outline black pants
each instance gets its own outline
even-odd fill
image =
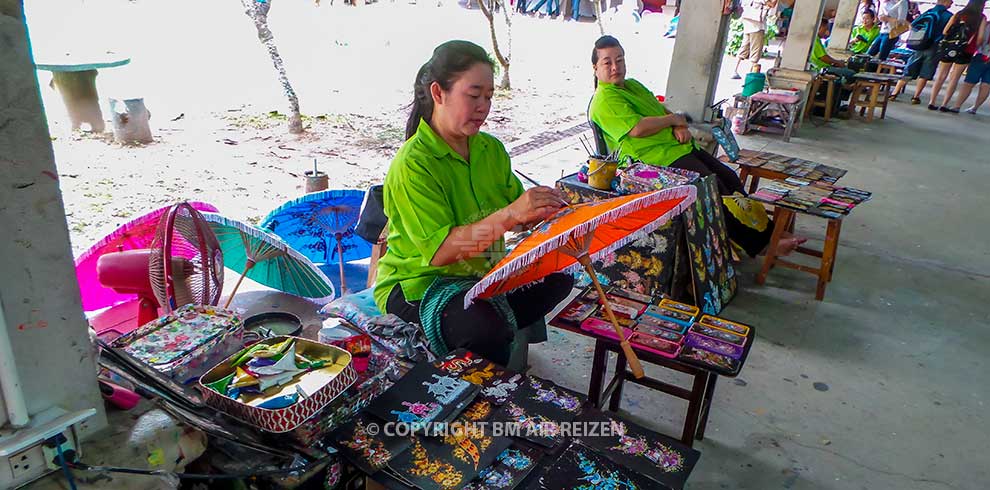
[[[708,153],[702,150],[696,149],[690,153],[674,161],[669,167],[691,170],[704,176],[715,174],[719,193],[724,196],[729,196],[736,192],[746,195],[743,185],[736,172]],[[772,220],[762,233],[742,223],[722,204],[727,233],[731,240],[743,248],[750,257],[756,257],[768,244],[772,235],[773,225]]]
[[[465,292],[454,297],[443,310],[440,326],[443,339],[449,349],[465,348],[501,365],[508,364],[514,333],[490,302],[478,299],[467,309],[462,308]],[[547,276],[542,282],[508,293],[506,297],[516,317],[518,327],[523,328],[544,317],[572,291],[574,281],[572,275],[559,273]],[[386,304],[387,313],[395,314],[407,322],[421,324],[419,312],[420,301],[406,301],[400,285],[392,289]]]

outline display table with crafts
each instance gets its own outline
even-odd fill
[[[752,199],[769,204],[774,205],[774,220],[775,224],[767,254],[755,282],[763,285],[770,270],[777,265],[813,274],[817,277],[816,300],[823,300],[827,284],[831,281],[837,252],[842,221],[854,208],[872,197],[870,192],[848,187],[841,187],[819,181],[813,182],[792,177],[782,181],[773,181],[750,195]],[[803,246],[798,247],[795,252],[821,259],[818,267],[810,267],[780,258],[777,254],[777,245],[788,229],[792,227],[798,213],[827,220],[826,234],[822,250],[811,249]]]
[[[698,307],[665,299],[657,299],[630,291],[614,288],[606,292],[607,299],[636,355],[640,361],[691,375],[694,379],[690,389],[649,377],[637,378],[627,371],[627,360],[619,344],[619,338],[601,310],[598,293],[590,288],[581,293],[551,321],[549,325],[577,334],[593,337],[596,341],[590,376],[589,397],[592,404],[601,408],[608,398],[610,411],[619,411],[623,384],[628,381],[689,401],[680,441],[690,446],[694,441],[703,439],[718,375],[734,377],[742,370],[755,336],[755,329],[740,323],[700,313]],[[608,368],[608,351],[618,355],[612,378],[606,387],[605,378]]]
[[[718,314],[735,295],[737,283],[724,221],[713,176],[698,179],[698,174],[688,171],[637,164],[619,172],[618,191],[606,191],[597,189],[579,180],[575,173],[557,181],[556,187],[563,192],[571,203],[593,202],[616,197],[625,194],[673,187],[679,185],[693,185],[697,190],[695,204],[663,226],[638,240],[632,242],[610,254],[609,260],[596,263],[596,269],[605,284],[616,286],[650,296],[662,294],[680,300],[695,298],[705,313]]]
[[[781,180],[793,177],[833,184],[848,172],[844,169],[830,166],[806,160],[765,151],[758,151],[741,149],[737,160],[733,162],[724,155],[719,158],[725,163],[738,165],[740,181],[745,185],[746,181],[750,178],[749,193],[755,193],[761,178]]]

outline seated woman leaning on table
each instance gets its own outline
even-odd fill
[[[711,155],[695,146],[684,116],[670,113],[643,84],[626,76],[624,51],[616,38],[605,35],[596,41],[592,54],[592,59],[596,80],[596,91],[591,103],[589,116],[602,130],[607,144],[612,149],[618,148],[621,158],[629,157],[651,165],[691,170],[704,176],[715,174],[720,195],[745,194],[742,183],[736,173]],[[773,227],[771,222],[761,231],[745,225],[727,208],[724,214],[729,237],[752,257],[761,253],[769,243]],[[789,254],[806,239],[796,237],[787,237],[780,240],[777,252],[781,255]]]
[[[540,320],[572,290],[573,277],[563,274],[549,275],[545,281],[489,301],[480,299],[465,310],[463,303],[467,285],[484,275],[504,256],[504,233],[536,223],[555,213],[565,203],[554,188],[536,187],[526,191],[511,170],[509,156],[500,140],[479,131],[489,112],[494,89],[493,66],[484,49],[468,41],[449,41],[436,48],[431,59],[418,71],[414,87],[414,99],[406,130],[406,141],[393,159],[384,183],[384,209],[388,219],[388,252],[380,259],[374,294],[379,309],[423,326],[432,347],[440,340],[447,349],[466,348],[504,366],[508,361],[514,336],[513,323],[521,329]]]

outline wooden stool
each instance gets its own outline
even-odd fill
[[[874,118],[874,113],[877,108],[881,108],[880,119],[884,119],[887,107],[887,103],[889,98],[889,83],[879,81],[857,80],[854,85],[849,107],[849,114],[855,117],[857,105],[859,107],[859,117],[863,117],[865,112],[865,118],[867,122],[872,122]]]
[[[832,278],[842,220],[823,218],[828,220],[824,245],[821,251],[799,246],[794,252],[820,258],[820,266],[816,268],[794,263],[778,257],[775,251],[785,230],[793,230],[796,212],[790,209],[777,205],[774,210],[774,227],[766,256],[762,267],[756,278],[756,283],[763,285],[770,270],[777,265],[813,274],[818,278],[815,298],[820,301],[824,298],[826,287]]]
[[[787,143],[800,123],[801,106],[803,99],[799,92],[793,93],[780,93],[758,92],[747,98],[737,94],[735,98],[735,106],[744,112],[747,129],[764,132],[769,132],[783,135],[783,140]],[[782,116],[780,124],[764,116],[773,111],[777,112]]]
[[[809,93],[805,107],[804,119],[810,119],[811,115],[815,108],[820,107],[824,107],[824,120],[827,124],[831,118],[836,94],[836,87],[838,83],[838,77],[827,74],[820,74],[813,80],[812,87]],[[826,84],[826,97],[825,101],[821,101],[817,100],[817,95],[823,83]]]
[[[904,68],[905,68],[905,64],[903,63],[892,61],[885,61],[880,63],[879,63],[877,68],[876,73],[896,75],[902,73]]]

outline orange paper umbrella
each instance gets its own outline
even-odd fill
[[[478,298],[486,298],[505,293],[542,279],[552,273],[585,270],[598,290],[600,299],[619,336],[623,350],[635,377],[642,377],[642,369],[614,316],[591,264],[595,260],[658,228],[692,204],[696,197],[696,188],[692,186],[680,186],[662,190],[619,197],[591,203],[584,203],[566,207],[540,225],[518,244],[468,292],[465,298],[465,308]]]

